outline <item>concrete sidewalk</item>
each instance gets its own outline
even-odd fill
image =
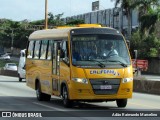
[[[140,76],[146,78],[146,80],[156,81],[160,81],[160,75],[142,75]]]

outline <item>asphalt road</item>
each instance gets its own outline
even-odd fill
[[[117,108],[116,103],[117,102],[89,103],[82,103],[78,104],[73,108],[64,108],[63,105],[62,100],[56,97],[52,97],[51,101],[47,102],[43,101],[37,101],[35,94],[35,91],[28,87],[27,87],[25,82],[18,82],[18,78],[12,77],[0,76],[0,111],[36,111],[34,112],[41,111],[49,111],[53,114],[50,116],[54,117],[52,116],[54,115],[58,117],[57,119],[65,119],[71,118],[70,120],[74,118],[79,119],[88,119],[99,120],[103,119],[107,120],[103,117],[100,117],[100,115],[104,116],[104,114],[112,112],[112,114],[117,112],[115,111],[119,111],[118,113],[125,112],[144,111],[160,111],[160,96],[154,95],[135,93],[133,94],[133,98],[128,100],[128,104],[126,108]],[[146,119],[150,120],[150,116],[144,119]],[[109,117],[108,119],[113,119],[113,117]],[[138,119],[142,119],[142,117],[138,117],[140,118],[135,118]],[[127,116],[123,119],[127,120]],[[157,117],[153,118],[158,120],[158,118]],[[120,117],[119,120],[122,118],[123,117]],[[87,112],[88,111],[90,111],[92,111],[91,112]],[[87,115],[86,114],[85,115],[86,111]],[[47,118],[50,119],[52,118]]]

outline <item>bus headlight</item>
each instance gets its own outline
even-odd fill
[[[73,81],[81,83],[88,84],[88,80],[84,78],[72,78]]]
[[[123,78],[122,83],[127,83],[128,82],[133,81],[133,78]]]

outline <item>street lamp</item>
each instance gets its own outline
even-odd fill
[[[11,52],[13,55],[13,47],[14,37],[13,30],[12,28],[11,38],[12,42],[11,40]]]

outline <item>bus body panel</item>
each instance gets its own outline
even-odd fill
[[[31,67],[27,67],[27,85],[33,88],[33,89],[37,89],[35,88],[36,84],[36,80],[38,80],[41,84],[41,89],[44,93],[51,94],[52,92],[52,76],[51,69],[50,69],[52,65],[52,61],[38,60],[28,60],[27,59],[26,64]]]
[[[128,82],[126,83],[122,83],[123,78],[132,78],[132,66],[130,66],[124,69],[87,69],[72,67],[72,78],[85,78],[88,80],[88,84],[79,83],[72,80],[71,79],[70,95],[70,99],[77,100],[84,100],[82,99],[88,100],[92,100],[96,99],[101,100],[113,99],[130,98],[132,97],[133,85],[133,81]],[[119,86],[117,92],[114,94],[95,94],[92,86],[90,80],[93,80],[98,81],[102,83],[102,87],[103,85],[103,81],[109,80],[111,81],[115,79],[119,80]],[[104,86],[106,85],[115,84],[112,82],[108,82],[108,84],[104,84]],[[98,73],[93,74],[92,75],[93,71],[95,71]],[[105,74],[101,71],[106,71],[106,74]],[[107,92],[107,87],[106,90]]]

